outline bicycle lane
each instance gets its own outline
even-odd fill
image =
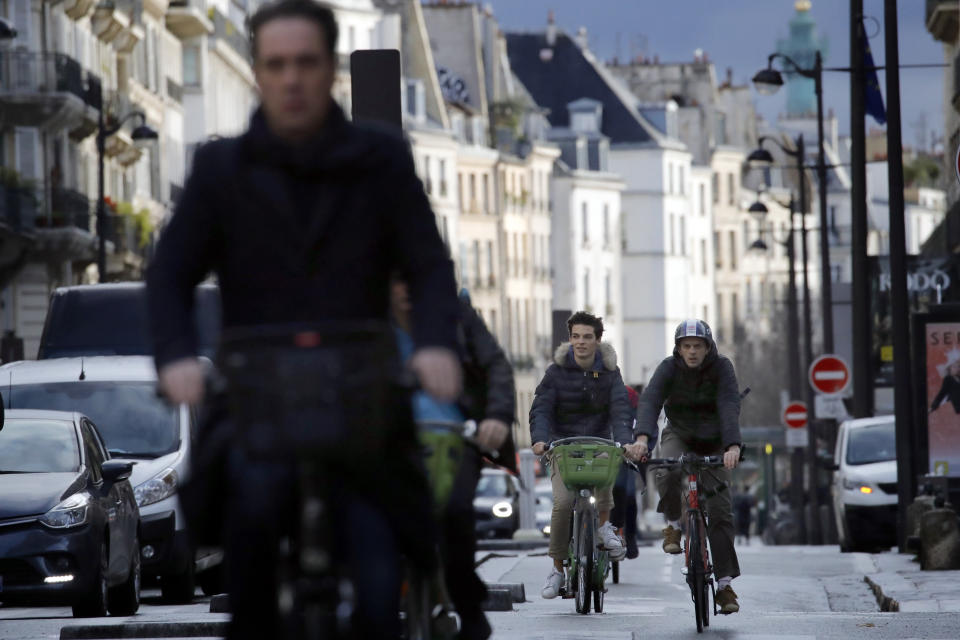
[[[864,554],[842,554],[834,547],[756,547],[738,547],[744,575],[734,581],[742,611],[731,616],[711,617],[708,633],[720,634],[724,638],[784,638],[791,640],[821,637],[850,638],[954,638],[960,621],[960,614],[943,614],[931,618],[879,612],[875,598],[863,580],[863,570],[873,564]],[[484,578],[489,582],[523,582],[528,601],[514,605],[514,612],[489,612],[495,639],[528,640],[547,638],[554,640],[590,637],[605,640],[662,637],[690,638],[696,635],[692,605],[688,589],[681,574],[681,556],[667,556],[657,547],[641,547],[639,558],[621,565],[621,584],[609,584],[603,614],[577,615],[573,600],[541,600],[539,593],[551,562],[545,557],[523,556],[490,566]]]

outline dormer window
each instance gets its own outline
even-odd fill
[[[570,123],[570,128],[577,133],[595,133],[600,131],[602,116],[602,104],[598,101],[587,98],[582,98],[567,105]]]

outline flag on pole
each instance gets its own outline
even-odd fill
[[[861,39],[864,51],[863,56],[864,60],[865,78],[865,109],[866,113],[874,118],[877,123],[882,125],[886,123],[886,115],[883,97],[880,89],[878,76],[868,39],[865,34],[865,28],[861,31],[862,35]]]

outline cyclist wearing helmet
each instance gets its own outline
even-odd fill
[[[741,436],[739,425],[740,397],[733,362],[719,353],[707,322],[689,318],[676,328],[674,354],[662,361],[641,396],[637,414],[636,437],[645,452],[656,444],[660,411],[665,409],[667,424],[660,439],[660,456],[675,457],[688,452],[704,455],[723,455],[725,469],[704,470],[701,490],[706,499],[709,539],[714,561],[714,573],[718,580],[717,603],[722,614],[739,612],[736,595],[729,583],[741,573],[734,547],[735,533],[729,484],[731,471],[740,462]],[[682,470],[661,470],[656,471],[656,482],[660,498],[658,511],[664,514],[668,523],[663,532],[663,550],[672,554],[681,554]]]

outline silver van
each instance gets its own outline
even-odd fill
[[[7,408],[73,411],[85,414],[96,424],[111,458],[134,462],[130,479],[141,514],[141,565],[144,578],[158,577],[164,600],[177,603],[190,602],[198,582],[205,592],[217,592],[222,552],[212,549],[191,549],[177,492],[189,473],[190,450],[196,433],[196,414],[186,405],[172,407],[157,397],[154,359],[144,356],[99,356],[13,362],[0,367],[0,383]]]

